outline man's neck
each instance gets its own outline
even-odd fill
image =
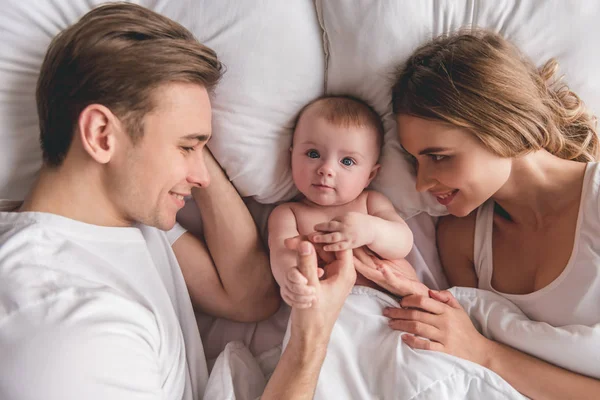
[[[90,168],[83,167],[79,168],[65,165],[53,168],[43,166],[36,182],[18,211],[23,212],[44,212],[58,215],[82,222],[102,226],[130,226],[127,222],[117,217],[117,212],[107,197],[101,185],[98,172]]]

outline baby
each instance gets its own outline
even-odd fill
[[[303,196],[300,201],[281,204],[272,211],[268,222],[270,255],[273,274],[281,289],[282,299],[291,306],[309,307],[313,299],[313,288],[308,286],[306,278],[295,268],[296,258],[294,253],[286,249],[284,243],[285,239],[300,235],[305,236],[314,243],[322,266],[334,260],[336,251],[365,247],[382,259],[395,260],[403,259],[411,250],[413,241],[412,232],[396,212],[391,202],[381,193],[365,189],[375,177],[380,166],[378,160],[383,140],[383,126],[378,114],[363,101],[347,96],[324,96],[310,103],[300,112],[293,136],[291,151],[291,165],[294,183]],[[358,273],[356,284],[380,288]]]

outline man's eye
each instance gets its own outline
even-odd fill
[[[306,153],[309,158],[313,158],[314,159],[319,158],[319,153],[315,150],[310,150]]]
[[[195,151],[195,147],[189,147],[181,146],[180,148],[185,152],[187,153]]]
[[[341,163],[345,166],[351,166],[355,164],[355,161],[350,158],[346,157],[341,160]]]

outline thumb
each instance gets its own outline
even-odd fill
[[[349,264],[353,265],[354,261],[353,250],[351,249],[347,249],[340,251],[336,251],[335,254],[336,259],[342,261],[342,263],[346,264],[350,263]]]
[[[284,240],[284,244],[288,250],[294,250],[294,251],[298,250],[298,247],[304,238],[303,236],[299,235]]]
[[[306,277],[308,281],[308,285],[312,286],[316,288],[319,284],[317,259],[316,252],[313,245],[307,241],[301,241],[297,248],[298,254],[297,265],[298,270]]]
[[[448,305],[454,308],[459,308],[461,307],[457,300],[454,297],[449,291],[445,290],[443,291],[429,290],[429,296],[433,299],[439,301]]]

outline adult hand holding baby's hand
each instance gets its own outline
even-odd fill
[[[429,290],[418,278],[416,272],[410,263],[404,259],[398,260],[383,260],[373,253],[362,248],[354,250],[354,265],[357,271],[366,278],[396,295],[401,296],[414,295],[427,295]]]
[[[298,266],[288,269],[284,278],[284,282],[280,287],[282,299],[290,306],[300,308],[309,308],[316,299],[316,295],[314,287],[309,286],[309,282],[305,275],[300,270]],[[304,240],[306,240],[306,236],[298,236],[286,239],[285,244],[288,249],[296,249],[299,244]],[[319,278],[323,276],[324,272],[323,268],[316,267],[316,274]]]
[[[323,249],[326,251],[339,251],[358,248],[372,243],[374,239],[374,233],[369,223],[369,215],[356,212],[349,212],[328,222],[317,224],[314,228],[316,232],[309,235],[309,240],[314,243],[324,244]]]

